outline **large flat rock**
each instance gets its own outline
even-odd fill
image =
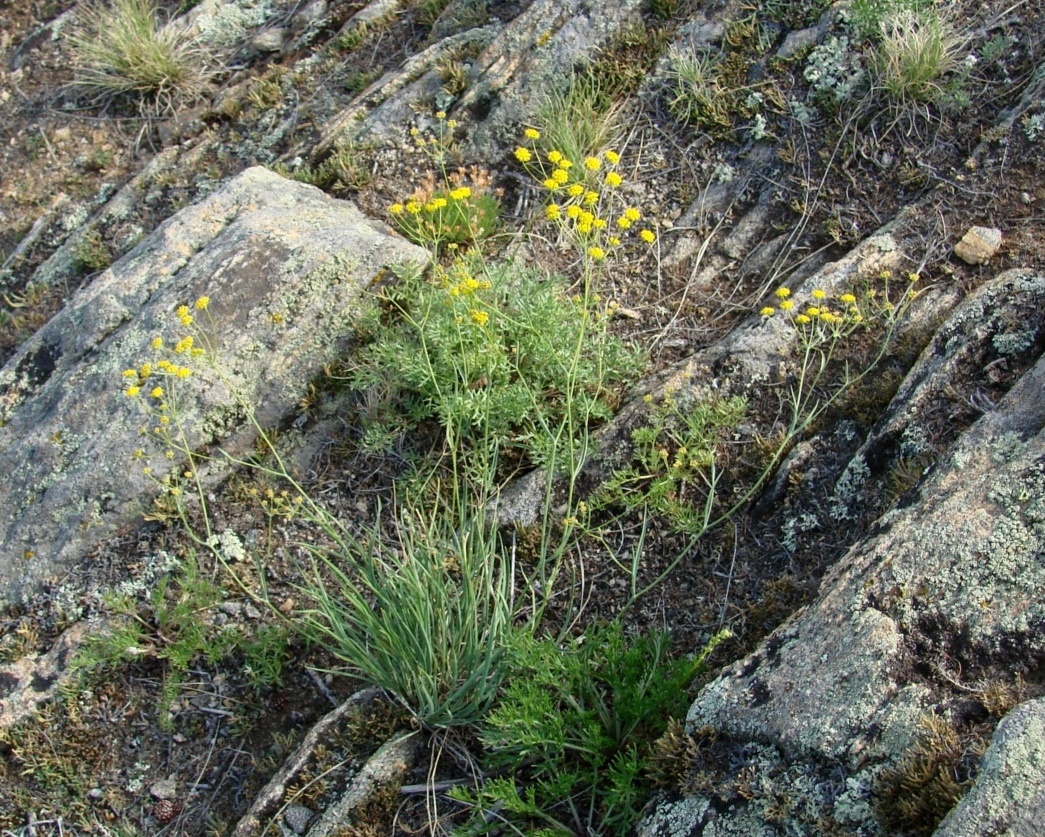
[[[182,390],[186,448],[197,450],[219,444],[234,454],[246,451],[256,435],[244,405],[251,405],[262,427],[276,427],[291,414],[310,381],[350,338],[364,289],[389,264],[425,260],[425,253],[365,216],[350,203],[331,199],[312,187],[288,181],[262,168],[251,168],[201,202],[178,213],[79,293],[0,370],[0,589],[0,605],[30,595],[45,578],[60,577],[100,541],[139,521],[159,490],[155,480],[173,466],[140,432],[149,422],[138,400],[124,395],[121,371],[156,358],[149,345],[155,336],[178,335],[177,307],[208,295],[222,374],[196,374]],[[209,479],[220,479],[220,468],[212,467]]]

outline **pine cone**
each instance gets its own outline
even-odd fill
[[[182,804],[176,800],[170,799],[161,799],[155,805],[153,811],[153,817],[159,825],[164,825],[168,824],[182,811]]]

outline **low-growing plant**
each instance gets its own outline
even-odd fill
[[[889,17],[899,14],[912,14],[920,18],[935,15],[934,0],[852,0],[844,10],[846,26],[858,43],[873,42],[881,38],[883,33],[883,25]]]
[[[946,77],[959,66],[959,57],[962,40],[948,21],[934,15],[919,16],[909,9],[890,14],[882,22],[882,33],[871,63],[879,85],[895,100],[901,103],[938,101],[948,93]]]
[[[200,95],[209,77],[209,56],[184,29],[176,25],[159,23],[156,5],[150,0],[113,0],[109,4],[96,0],[81,8],[79,25],[69,37],[75,72],[74,87],[85,94],[94,104],[105,104],[118,98],[131,98],[144,113],[165,113]]]
[[[389,395],[399,406],[393,414],[399,432],[408,432],[424,419],[436,418],[445,433],[448,444],[503,453],[512,448],[523,451],[531,462],[548,466],[554,461],[555,429],[565,424],[579,428],[610,417],[619,389],[634,378],[642,366],[640,355],[604,330],[605,312],[597,301],[569,296],[561,282],[510,262],[489,266],[476,259],[460,259],[448,268],[436,266],[428,279],[416,268],[399,269],[399,282],[388,290],[389,323],[374,322],[371,343],[361,350],[350,383],[359,390],[377,389]]]
[[[540,134],[540,148],[546,152],[557,152],[579,170],[585,158],[598,156],[607,150],[620,147],[623,134],[621,119],[621,105],[604,90],[599,79],[584,75],[574,75],[564,87],[552,89],[538,104],[535,115],[536,126]]]
[[[684,406],[679,404],[674,393],[668,392],[652,409],[649,423],[633,431],[633,464],[614,472],[589,501],[588,510],[594,513],[606,507],[614,506],[662,518],[674,530],[691,535],[699,535],[707,530],[713,518],[717,503],[716,490],[721,474],[718,466],[723,457],[722,449],[745,415],[747,403],[742,397],[705,398]]]
[[[226,599],[222,588],[202,575],[194,555],[181,562],[177,575],[164,574],[143,601],[131,592],[112,592],[103,598],[109,621],[106,630],[88,635],[72,664],[74,670],[87,674],[139,660],[154,659],[163,662],[163,680],[158,711],[160,727],[170,729],[172,722],[169,709],[178,695],[190,667],[203,659],[212,665],[231,655],[242,655],[244,671],[256,687],[271,686],[279,681],[286,661],[286,632],[275,626],[260,629],[249,638],[235,629],[220,629],[213,624],[210,612]]]
[[[561,645],[552,639],[537,639],[524,630],[514,633],[509,649],[508,672],[501,696],[480,726],[485,773],[494,777],[473,790],[458,789],[452,796],[474,809],[468,824],[455,830],[455,834],[486,833],[484,816],[493,811],[516,832],[543,827],[556,834],[626,834],[638,819],[649,792],[642,780],[652,743],[664,732],[671,717],[683,714],[689,702],[688,689],[723,635],[717,636],[695,658],[670,658],[668,636],[659,632],[633,638],[626,637],[619,622],[589,629],[586,635]]]
[[[447,175],[444,184],[437,184],[435,176],[431,172],[405,202],[392,204],[389,208],[393,224],[405,237],[439,254],[449,247],[473,244],[491,236],[496,230],[500,213],[500,205],[492,189],[489,173],[476,167],[469,170],[462,169]]]

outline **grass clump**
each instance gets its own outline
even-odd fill
[[[585,158],[598,156],[607,150],[619,146],[623,135],[621,104],[615,100],[606,86],[600,80],[589,75],[574,75],[566,86],[553,89],[537,106],[535,121],[540,134],[541,149],[558,152],[575,166],[581,166]]]
[[[872,62],[879,83],[891,98],[899,102],[931,102],[941,100],[949,91],[944,78],[958,68],[962,40],[949,22],[934,15],[920,16],[909,10],[902,10],[887,17],[881,23],[881,39]]]
[[[327,546],[307,545],[313,563],[306,575],[310,580],[301,590],[308,604],[297,617],[298,627],[345,665],[344,672],[388,690],[425,726],[437,728],[476,724],[491,705],[504,674],[501,660],[513,613],[513,573],[509,562],[501,556],[493,531],[464,498],[451,509],[443,507],[430,512],[402,512],[395,519],[387,537],[375,526],[358,538],[325,514],[315,517],[331,540]]]
[[[182,103],[200,95],[208,78],[207,55],[184,30],[175,25],[159,23],[157,8],[150,0],[112,0],[110,5],[97,1],[83,7],[78,28],[70,37],[75,72],[74,87],[94,103],[104,105],[119,99],[132,99],[143,113],[161,114],[173,111]]]

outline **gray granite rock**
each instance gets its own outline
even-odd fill
[[[351,204],[329,198],[316,189],[285,180],[262,168],[249,169],[203,201],[178,213],[79,293],[0,370],[0,535],[0,602],[9,603],[29,594],[46,578],[63,574],[101,540],[137,523],[157,492],[156,480],[180,464],[142,438],[141,428],[150,424],[139,400],[124,396],[121,371],[156,358],[149,346],[154,337],[177,334],[176,308],[206,294],[221,373],[200,369],[183,392],[185,448],[197,450],[219,445],[234,456],[247,451],[256,434],[244,405],[251,405],[261,427],[277,427],[292,411],[310,381],[349,339],[363,288],[391,263],[425,260],[425,253],[396,235],[384,224],[369,221]],[[224,469],[215,460],[204,479],[219,479]]]

